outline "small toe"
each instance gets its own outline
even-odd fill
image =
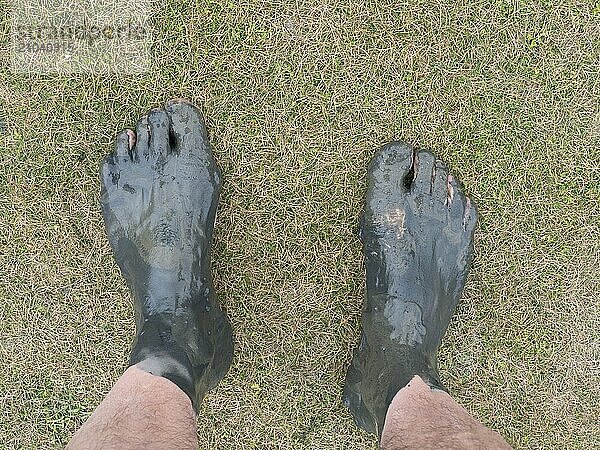
[[[184,100],[172,100],[166,104],[165,109],[170,118],[173,136],[175,137],[178,153],[194,154],[201,152],[205,152],[210,148],[204,119],[199,109],[190,103]]]
[[[438,159],[437,159],[435,163],[435,167],[432,186],[432,196],[443,205],[447,205],[448,201],[448,170],[444,162]]]
[[[137,137],[135,149],[138,158],[142,159],[147,161],[150,157],[149,142],[149,125],[147,116],[142,116],[138,121],[136,127],[136,133]]]
[[[131,153],[130,153],[132,142],[135,143],[135,133],[131,130],[128,129],[123,131],[117,136],[115,144],[115,148],[113,153],[115,162],[129,162],[131,159]]]
[[[478,214],[477,207],[471,199],[465,195],[464,190],[461,183],[451,175],[448,175],[447,185],[448,187],[448,208],[450,220],[451,220],[455,229],[461,229],[469,234],[473,234],[478,218]]]
[[[463,229],[469,234],[473,234],[477,223],[478,217],[478,209],[476,205],[469,197],[464,197],[466,198],[464,215],[463,218]]]
[[[419,151],[416,156],[415,161],[415,178],[412,187],[413,192],[418,193],[425,193],[430,194],[432,190],[432,185],[433,179],[432,179],[435,162],[435,157],[430,153],[426,151]]]
[[[170,123],[169,117],[165,111],[160,109],[152,109],[148,115],[149,133],[149,150],[151,156],[158,156],[162,155],[165,156],[170,153],[170,141],[169,137]]]
[[[447,183],[448,189],[448,203],[450,216],[452,220],[461,224],[462,225],[466,203],[466,197],[464,196],[462,187],[458,181],[452,175],[448,175]]]

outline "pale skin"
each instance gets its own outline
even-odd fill
[[[117,262],[134,294],[138,323],[130,366],[68,444],[67,449],[198,449],[195,410],[208,390],[214,388],[227,372],[233,353],[232,331],[228,320],[216,301],[210,280],[210,243],[220,187],[220,172],[212,155],[202,115],[198,109],[184,100],[174,100],[161,109],[152,110],[138,122],[137,131],[127,130],[119,135],[114,152],[106,158],[102,168],[101,204],[109,238]],[[472,448],[509,448],[502,438],[475,420],[445,392],[430,388],[416,373],[433,375],[436,345],[427,352],[417,347],[394,353],[404,368],[419,368],[406,376],[381,364],[381,373],[373,378],[370,370],[382,361],[359,357],[349,392],[361,403],[364,397],[361,383],[371,384],[369,407],[376,412],[376,424],[383,449]],[[382,149],[373,170],[373,180],[384,196],[371,202],[371,220],[378,223],[383,212],[383,221],[399,230],[392,241],[382,235],[386,251],[403,238],[405,213],[388,199],[408,196],[406,182],[410,163],[422,173],[413,180],[420,186],[418,201],[406,205],[434,205],[438,208],[413,211],[413,221],[427,229],[443,220],[450,221],[443,230],[456,238],[452,242],[469,244],[466,224],[475,225],[467,213],[461,214],[451,178],[446,176],[445,168],[438,160],[435,178],[432,174],[433,156],[423,151],[419,166],[412,149],[402,143],[394,143]],[[447,246],[449,280],[438,285],[454,285],[464,277],[466,271],[452,270],[466,247]],[[434,318],[455,304],[463,285],[455,296],[427,297],[421,303],[430,309],[435,307]],[[374,314],[368,332],[381,338],[389,329],[371,326],[382,318]],[[418,240],[412,247],[424,253],[424,259],[431,262],[431,249]],[[381,392],[397,393],[390,404],[379,407]],[[448,322],[428,320],[433,332],[443,332]],[[388,337],[386,341],[395,351],[416,343],[412,341],[397,343]],[[394,319],[394,326],[417,323],[416,318],[403,316]],[[446,208],[452,217],[437,214],[431,221],[428,214]],[[383,389],[377,383],[385,373],[392,374]],[[406,259],[392,259],[392,267],[406,265]],[[356,412],[371,411],[362,402]],[[405,255],[405,247],[400,246],[395,255]],[[390,273],[403,286],[407,281]],[[463,233],[451,228],[452,224],[462,227]],[[165,255],[174,256],[164,265]],[[388,390],[401,381],[395,391]],[[386,206],[381,212],[376,206]],[[390,294],[386,300],[397,298]]]
[[[71,449],[175,449],[197,449],[196,418],[190,398],[176,385],[168,379],[156,376],[132,366],[125,371],[99,406],[76,433],[66,448]]]
[[[511,448],[499,434],[485,427],[473,417],[446,392],[430,388],[419,376],[415,376],[410,383],[398,392],[389,406],[381,439],[381,448],[385,450],[416,449],[431,449],[462,450],[488,449],[498,450]]]
[[[66,449],[197,449],[196,418],[189,397],[169,380],[152,375],[133,366],[129,368],[117,382],[100,405],[76,433]],[[416,375],[409,384],[398,392],[389,407],[381,439],[381,448],[385,450],[414,449],[511,449],[499,434],[483,426],[445,392],[431,389]]]

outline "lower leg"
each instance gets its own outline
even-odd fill
[[[120,378],[99,406],[73,437],[67,448],[72,449],[142,448],[147,449],[197,449],[196,421],[190,398],[178,387],[168,379],[153,375],[132,365]]]
[[[433,389],[419,377],[415,376],[410,383],[399,391],[394,398],[388,409],[381,439],[381,446],[383,450],[417,449],[505,449],[511,448],[499,434],[487,428],[477,421],[461,406],[457,403],[444,391]]]
[[[217,204],[221,187],[220,172],[213,157],[203,119],[198,109],[184,101],[172,101],[163,109],[154,109],[139,120],[136,131],[126,130],[118,136],[114,152],[106,158],[102,166],[101,206],[108,237],[117,263],[133,295],[136,314],[136,333],[129,368],[69,444],[69,448],[197,448],[195,414],[205,394],[223,378],[231,363],[233,348],[231,327],[215,296],[210,270],[210,251]]]
[[[366,296],[363,309],[361,338],[346,377],[344,399],[358,426],[379,436],[383,449],[480,448],[509,448],[502,438],[476,421],[445,392],[438,373],[437,357],[438,349],[464,288],[473,253],[473,236],[478,214],[459,182],[449,173],[446,165],[429,152],[415,150],[404,143],[394,142],[383,147],[374,157],[368,170],[368,188],[360,227],[366,266]]]

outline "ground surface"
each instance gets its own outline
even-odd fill
[[[155,69],[143,76],[15,76],[0,67],[0,440],[6,448],[48,448],[62,445],[95,407],[125,367],[133,326],[132,304],[111,255],[99,213],[99,161],[111,148],[115,132],[134,123],[138,115],[172,97],[186,97],[202,106],[224,179],[213,263],[217,290],[233,321],[237,352],[229,375],[205,402],[199,423],[201,448],[318,449],[373,449],[375,440],[356,429],[340,401],[345,371],[358,336],[364,277],[357,228],[368,160],[380,144],[397,137],[431,150],[447,161],[481,209],[474,267],[441,353],[441,376],[460,403],[518,448],[595,448],[600,441],[597,411],[599,396],[599,287],[600,4],[590,2],[513,1],[323,2],[184,2],[155,8]]]

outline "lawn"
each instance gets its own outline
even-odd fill
[[[229,374],[204,403],[198,420],[201,449],[373,449],[376,440],[357,429],[341,402],[343,380],[359,331],[365,277],[357,231],[368,161],[378,147],[391,139],[404,139],[445,159],[480,208],[475,260],[462,301],[451,324],[440,355],[441,377],[454,397],[484,424],[500,432],[514,448],[596,448],[600,443],[598,408],[600,401],[600,285],[600,3],[593,1],[314,1],[183,1],[155,4],[153,11],[153,66],[143,75],[15,75],[8,70],[5,38],[0,47],[0,441],[3,448],[54,448],[65,444],[125,369],[134,328],[132,303],[111,255],[99,210],[99,163],[119,130],[132,126],[139,115],[173,97],[187,97],[202,108],[225,182],[217,222],[213,261],[217,292],[233,323],[237,353]],[[9,14],[4,3],[0,30],[6,38]]]

